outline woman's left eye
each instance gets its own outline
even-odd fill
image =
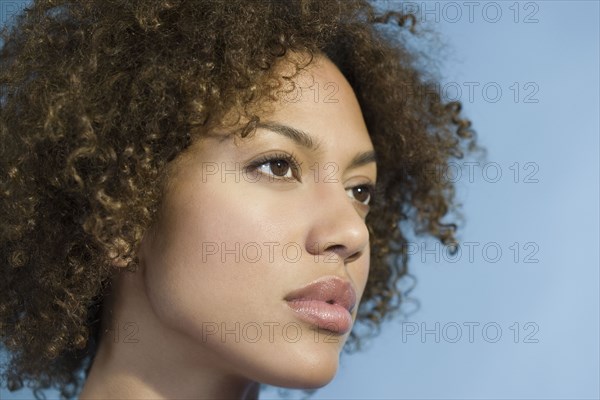
[[[373,185],[361,185],[357,186],[347,189],[348,195],[363,204],[368,205],[372,199],[374,191]]]

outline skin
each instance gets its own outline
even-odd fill
[[[146,398],[150,399],[235,398],[258,398],[258,382],[284,387],[317,388],[331,382],[337,370],[340,352],[349,333],[341,335],[317,328],[297,318],[284,299],[291,292],[321,278],[335,276],[350,281],[359,300],[366,285],[369,267],[369,234],[364,220],[369,209],[351,189],[356,186],[376,182],[376,164],[372,161],[349,169],[349,165],[356,156],[374,150],[353,90],[341,73],[328,59],[320,57],[295,82],[305,86],[318,83],[318,99],[313,90],[305,90],[278,103],[261,117],[261,122],[283,124],[307,132],[318,149],[310,149],[279,133],[263,127],[245,139],[219,134],[197,141],[174,161],[159,220],[145,236],[139,251],[140,267],[136,273],[122,273],[114,281],[112,293],[107,297],[103,325],[107,327],[80,398]],[[247,165],[265,155],[292,153],[302,164],[301,175],[287,179],[268,177],[275,169],[267,162],[258,168],[247,170]],[[338,102],[325,103],[324,98],[338,88],[330,99]]]

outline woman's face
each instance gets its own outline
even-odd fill
[[[368,211],[369,185],[375,184],[376,172],[372,145],[356,98],[348,82],[330,61],[322,58],[296,81],[303,88],[284,96],[274,109],[261,117],[261,126],[247,138],[219,135],[198,141],[177,159],[164,201],[160,220],[143,242],[141,255],[144,286],[152,309],[164,328],[185,338],[186,356],[211,361],[213,368],[256,381],[286,387],[319,387],[329,382],[337,370],[339,354],[347,337],[366,283],[369,269],[369,234],[364,220]]]

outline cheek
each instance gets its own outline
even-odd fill
[[[280,313],[281,301],[286,293],[290,270],[281,262],[281,252],[265,247],[265,243],[278,243],[292,241],[295,234],[289,230],[293,220],[279,203],[275,204],[259,190],[236,183],[207,182],[200,186],[182,188],[165,200],[164,214],[156,230],[156,234],[152,244],[146,247],[145,258],[145,282],[150,303],[157,316],[171,328],[201,341],[206,339],[205,327],[224,323],[229,326],[278,321],[281,317]]]
[[[242,212],[227,201],[227,196],[204,196],[183,192],[165,204],[165,214],[157,227],[154,242],[148,246],[145,256],[146,282],[149,298],[157,314],[175,327],[193,334],[200,334],[201,324],[227,319],[233,313],[230,304],[240,304],[241,300],[251,298],[248,294],[255,289],[258,265],[235,266],[236,262],[241,260],[239,251],[241,240],[245,237],[257,237],[252,215]]]

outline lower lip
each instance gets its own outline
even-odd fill
[[[319,328],[334,332],[340,334],[344,334],[350,331],[352,327],[352,317],[348,310],[337,304],[330,304],[322,301],[314,300],[291,300],[287,302],[290,308],[294,311],[300,319]]]

